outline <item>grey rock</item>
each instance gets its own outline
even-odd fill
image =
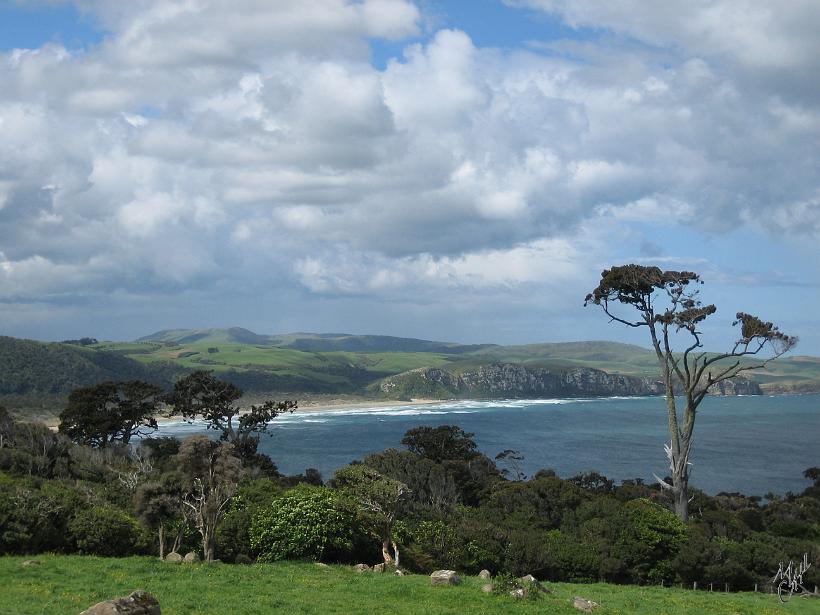
[[[510,591],[510,596],[517,598],[523,598],[529,593],[523,588],[519,587]]]
[[[528,574],[518,580],[522,587],[527,591],[531,589],[543,593],[552,593],[532,575]]]
[[[574,597],[573,606],[577,609],[583,612],[588,613],[592,613],[594,609],[601,606],[597,603],[581,597]]]
[[[149,593],[143,590],[138,590],[125,597],[98,603],[81,613],[80,615],[161,615],[161,611],[159,603],[156,598]]]
[[[314,564],[318,567],[325,568],[329,568],[328,564],[321,562],[317,562]]]
[[[361,564],[357,564],[353,567],[355,571],[359,573],[371,571],[371,570],[370,566],[366,564],[360,563]]]
[[[28,567],[37,566],[41,565],[41,561],[32,559],[30,560],[26,560],[21,563],[22,568],[23,567]]]
[[[192,563],[200,560],[199,555],[195,552],[191,551],[186,554],[183,561],[186,563]]]
[[[405,572],[400,569],[396,569],[394,573],[397,576],[405,576]]]
[[[380,384],[380,389],[387,394],[398,388],[437,391],[439,396],[500,398],[504,397],[521,398],[535,397],[542,398],[621,395],[628,396],[663,395],[664,387],[662,379],[614,374],[591,368],[576,368],[564,371],[530,367],[517,364],[493,363],[456,375],[439,368],[420,368],[385,378]],[[758,395],[762,393],[758,384],[744,378],[735,378],[716,385],[709,392],[715,395]]]
[[[457,585],[461,583],[461,579],[457,575],[456,571],[450,570],[436,570],[431,575],[431,583],[433,586],[446,585]]]
[[[484,569],[479,572],[478,577],[483,580],[490,580],[492,577],[491,573],[488,570]]]
[[[381,564],[377,564],[372,567],[372,571],[376,573],[384,573],[385,571],[386,565],[383,563],[379,563]]]
[[[493,585],[490,583],[486,584],[484,584],[481,588],[483,592],[488,593],[492,593],[493,591]]]
[[[183,556],[176,552],[171,552],[165,556],[165,561],[173,563],[179,563],[183,561]]]

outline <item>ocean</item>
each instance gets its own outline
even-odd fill
[[[668,442],[665,403],[661,397],[631,398],[472,401],[466,400],[419,405],[303,412],[279,416],[269,426],[269,435],[263,435],[259,450],[269,455],[284,474],[298,474],[309,468],[317,468],[327,480],[337,468],[371,453],[392,447],[402,448],[400,441],[406,430],[423,425],[456,425],[473,434],[480,450],[491,457],[506,449],[518,450],[524,457],[520,467],[528,476],[543,468],[553,468],[560,477],[569,477],[580,472],[594,470],[618,481],[640,477],[650,483],[653,472],[663,477],[669,473],[663,445]],[[723,491],[763,496],[767,493],[800,492],[810,484],[803,476],[804,469],[820,465],[820,395],[711,397],[702,402],[695,425],[690,484],[711,494]],[[204,432],[202,424],[164,424],[159,435],[181,436]]]

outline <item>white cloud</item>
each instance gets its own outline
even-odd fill
[[[414,3],[399,0],[199,1],[83,2],[78,4],[111,31],[102,42],[76,53],[55,45],[0,54],[0,232],[7,296],[34,299],[48,294],[157,293],[292,290],[324,294],[452,301],[462,292],[485,294],[532,285],[544,290],[589,274],[641,234],[622,230],[640,223],[717,233],[743,225],[816,237],[820,100],[816,88],[816,9],[802,1],[775,11],[753,2],[735,16],[724,2],[633,7],[631,2],[516,2],[558,13],[571,25],[610,29],[614,34],[598,40],[546,44],[566,54],[480,48],[464,32],[451,28],[410,44],[381,71],[371,64],[370,37],[398,40],[419,34],[423,17]],[[585,234],[590,225],[602,226],[594,242]]]

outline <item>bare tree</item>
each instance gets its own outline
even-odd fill
[[[599,305],[611,320],[635,328],[646,327],[663,376],[667,409],[668,426],[671,442],[664,447],[670,463],[671,483],[657,477],[662,487],[673,493],[676,514],[684,521],[688,518],[688,487],[690,458],[694,426],[698,408],[712,386],[735,377],[741,373],[763,367],[795,346],[797,339],[781,333],[777,326],[746,313],[737,313],[733,326],[740,326],[740,336],[729,351],[721,353],[702,352],[702,332],[698,326],[716,311],[715,305],[703,305],[699,299],[697,285],[703,284],[698,274],[685,271],[663,271],[659,268],[630,264],[602,271],[600,284],[585,298],[585,305]],[[631,318],[613,312],[614,304],[627,305],[638,312]],[[679,417],[676,395],[678,391],[682,397],[683,415]],[[673,342],[682,338],[686,341],[675,350]]]
[[[227,511],[227,507],[236,491],[237,486],[242,476],[241,461],[233,455],[234,447],[231,443],[216,442],[203,435],[196,435],[188,438],[182,442],[177,458],[180,470],[189,478],[183,499],[183,503],[202,538],[204,558],[209,562],[213,561],[215,553],[216,531],[219,522]]]

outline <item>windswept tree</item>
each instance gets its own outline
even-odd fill
[[[158,531],[158,538],[159,558],[164,559],[165,555],[166,535],[165,531],[167,526],[182,516],[183,510],[183,495],[182,476],[169,473],[163,475],[156,481],[144,483],[137,488],[134,497],[134,507],[142,522],[149,528]],[[179,541],[179,535],[174,545],[174,551]]]
[[[437,462],[448,460],[468,461],[478,456],[477,446],[473,438],[475,434],[466,432],[458,426],[450,425],[444,425],[436,427],[422,426],[408,430],[401,441],[410,451],[419,455]]]
[[[393,537],[393,527],[402,506],[409,495],[409,488],[404,483],[385,476],[369,466],[362,464],[354,464],[340,469],[335,474],[333,480],[334,486],[351,497],[358,508],[366,525],[382,541],[382,553],[385,565],[399,567],[399,548]]]
[[[182,501],[201,536],[205,561],[214,561],[216,541],[216,529],[227,510],[243,474],[241,462],[234,454],[234,447],[231,443],[216,442],[203,435],[197,435],[186,438],[181,444],[177,459],[179,469],[186,478]]]
[[[127,381],[125,382],[105,382],[95,385],[76,389],[70,393],[67,406],[60,414],[60,422],[58,430],[79,444],[104,448],[116,440],[128,445],[132,437],[147,435],[157,429],[157,423],[154,416],[162,399],[162,389],[144,381]]]
[[[672,492],[676,514],[684,521],[688,518],[688,489],[690,457],[698,407],[714,385],[735,377],[744,372],[761,368],[794,347],[798,339],[780,332],[777,326],[745,312],[737,313],[733,326],[739,326],[739,338],[727,352],[709,353],[703,351],[701,324],[718,309],[713,305],[703,305],[698,297],[701,280],[698,274],[685,271],[663,271],[659,268],[630,264],[603,271],[599,285],[585,297],[585,305],[593,304],[599,306],[611,320],[635,328],[645,327],[648,331],[664,382],[670,443],[665,449],[670,463],[671,483],[657,477],[662,487]],[[631,310],[627,315],[617,309],[623,305]],[[682,416],[679,411],[676,394],[681,396]]]
[[[177,381],[172,392],[166,399],[167,403],[173,407],[172,414],[181,414],[185,420],[191,422],[200,417],[205,421],[207,429],[211,429],[221,432],[220,439],[234,445],[236,454],[245,459],[252,457],[256,452],[260,434],[267,431],[268,423],[282,412],[291,412],[297,408],[297,402],[289,400],[281,401],[266,401],[259,406],[253,405],[243,414],[238,403],[244,392],[232,383],[216,378],[210,371],[198,370]]]

